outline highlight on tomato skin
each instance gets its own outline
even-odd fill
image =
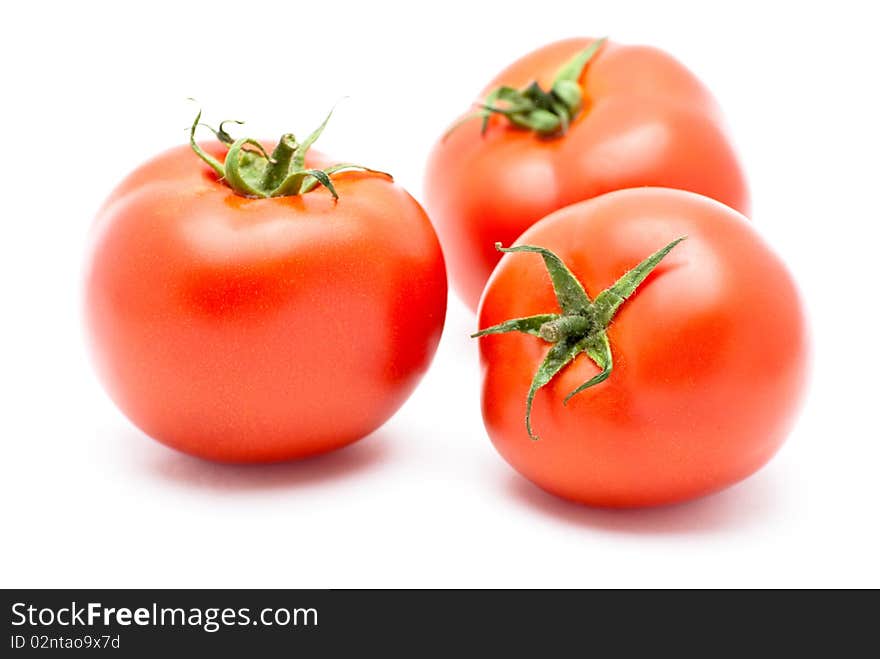
[[[559,208],[615,190],[648,186],[677,188],[704,194],[748,215],[751,204],[746,179],[717,103],[705,85],[681,63],[660,49],[596,39],[578,38],[551,43],[523,56],[503,71],[472,99],[463,99],[463,113],[437,141],[428,159],[424,184],[424,204],[441,237],[455,291],[475,311],[484,285],[501,255],[492,247],[497,240],[508,246],[533,223]]]
[[[101,383],[122,412],[151,438],[191,455],[223,462],[270,462],[300,458],[338,448],[368,435],[390,418],[415,388],[433,358],[444,324],[447,295],[445,266],[437,237],[422,207],[386,174],[350,163],[339,163],[309,149],[316,133],[300,142],[290,133],[278,141],[233,140],[220,124],[215,141],[195,142],[200,116],[193,124],[191,145],[169,149],[135,170],[110,194],[93,226],[85,277],[85,319],[90,347]],[[238,143],[237,162],[230,160]]]
[[[614,192],[557,210],[528,229],[504,255],[487,284],[479,309],[480,351],[483,370],[482,409],[487,432],[496,449],[515,470],[546,491],[574,502],[603,507],[644,507],[685,501],[726,488],[758,470],[776,453],[793,427],[806,388],[809,346],[807,322],[798,289],[787,268],[744,216],[719,202],[688,192],[657,187]],[[570,282],[558,267],[552,282],[545,253],[554,254],[570,274]],[[618,284],[648,259],[648,265],[628,287]],[[614,307],[607,323],[597,325],[592,319],[606,318],[609,299]],[[626,288],[625,300],[603,293]],[[607,337],[608,354],[596,347],[603,334]],[[587,300],[578,308],[578,286]]]

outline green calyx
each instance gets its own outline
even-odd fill
[[[501,86],[491,91],[475,112],[467,116],[451,128],[450,133],[463,123],[475,118],[482,119],[481,133],[486,133],[490,116],[497,114],[506,117],[514,126],[533,131],[542,136],[552,136],[565,134],[570,124],[583,108],[583,91],[579,81],[585,68],[603,46],[607,38],[602,38],[593,42],[570,60],[557,72],[550,90],[546,91],[535,81],[523,89]]]
[[[531,411],[535,394],[582,352],[587,354],[600,370],[598,374],[569,393],[564,400],[564,405],[575,395],[608,379],[613,369],[612,353],[606,330],[621,306],[636,290],[666,255],[686,237],[680,237],[653,254],[623,275],[611,286],[600,293],[595,300],[591,300],[582,285],[556,254],[546,248],[528,245],[504,248],[497,242],[495,248],[504,253],[531,252],[542,255],[562,312],[512,319],[477,332],[472,338],[515,331],[535,336],[553,344],[534,376],[527,396],[525,422],[529,438],[539,440],[531,426]]]
[[[260,142],[252,138],[233,139],[224,127],[230,123],[240,124],[244,122],[225,120],[216,129],[199,122],[202,114],[200,110],[190,128],[190,145],[194,152],[217,173],[221,180],[239,195],[254,198],[263,198],[302,195],[321,185],[330,192],[334,200],[338,200],[338,194],[331,179],[332,174],[345,170],[357,170],[378,174],[390,178],[389,174],[352,163],[339,163],[323,169],[305,168],[305,161],[308,150],[320,136],[332,115],[332,110],[320,125],[300,144],[292,133],[283,134],[270,155]],[[198,126],[204,126],[213,132],[216,138],[229,149],[222,163],[203,150],[195,140],[195,134]]]

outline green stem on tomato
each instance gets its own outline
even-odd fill
[[[447,131],[447,136],[464,123],[477,118],[481,119],[481,133],[486,133],[491,115],[496,114],[506,117],[511,124],[545,137],[562,135],[566,133],[570,124],[583,109],[583,90],[579,81],[587,65],[595,57],[608,39],[604,37],[590,43],[588,47],[579,52],[559,69],[549,91],[545,91],[536,81],[521,89],[505,86],[493,89],[473,113],[467,115]]]
[[[648,257],[623,275],[611,286],[603,291],[592,301],[579,281],[556,254],[546,248],[530,245],[522,245],[506,248],[497,243],[495,248],[504,253],[529,252],[541,254],[550,278],[562,313],[552,313],[513,319],[476,332],[472,338],[510,332],[520,332],[538,337],[552,345],[534,376],[526,400],[525,426],[531,440],[539,440],[531,425],[532,404],[537,391],[548,383],[580,353],[586,353],[601,371],[567,395],[562,404],[566,404],[575,395],[608,379],[612,375],[613,361],[607,329],[619,309],[674,247],[687,237],[680,237]]]
[[[226,120],[216,129],[201,123],[201,110],[190,127],[190,145],[195,154],[205,162],[237,195],[254,198],[264,198],[302,195],[320,186],[327,189],[334,199],[338,199],[338,194],[331,180],[331,176],[339,171],[355,169],[391,178],[388,173],[351,163],[339,163],[323,169],[306,168],[305,163],[307,151],[320,136],[332,115],[332,110],[318,128],[314,130],[301,145],[292,133],[283,134],[270,155],[259,141],[252,138],[233,139],[225,129],[225,124],[243,122]],[[206,126],[227,149],[223,162],[206,152],[195,139],[196,130],[200,126]]]

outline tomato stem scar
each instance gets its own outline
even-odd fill
[[[532,441],[539,439],[532,429],[531,413],[534,396],[540,388],[547,384],[582,352],[587,354],[600,370],[598,374],[569,393],[564,400],[564,405],[575,395],[608,379],[614,369],[607,329],[621,306],[631,296],[672,249],[687,237],[683,236],[667,244],[621,276],[613,285],[602,291],[593,302],[580,282],[559,257],[549,249],[531,245],[521,245],[505,248],[496,242],[496,249],[505,253],[529,252],[541,254],[562,313],[543,314],[509,320],[474,333],[471,338],[516,331],[536,336],[552,345],[535,374],[527,396],[525,422],[527,432]]]

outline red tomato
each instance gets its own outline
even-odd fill
[[[323,188],[293,196],[248,199],[235,193],[186,146],[169,150],[132,173],[113,193],[97,219],[87,270],[86,319],[99,375],[115,403],[142,431],[173,448],[202,457],[227,462],[259,462],[291,459],[327,451],[361,438],[385,422],[407,398],[431,362],[443,327],[447,292],[444,263],[437,238],[422,208],[404,190],[376,173],[348,172],[333,175],[338,202]],[[220,159],[226,147],[216,142],[203,147]],[[312,166],[322,158],[308,154]]]
[[[659,186],[684,189],[710,196],[748,215],[749,197],[743,172],[726,134],[715,101],[696,76],[663,51],[643,46],[625,46],[605,42],[592,57],[581,74],[573,76],[580,85],[581,102],[567,131],[544,136],[515,125],[503,116],[493,113],[482,136],[480,120],[464,121],[437,143],[428,162],[425,185],[425,205],[440,234],[456,290],[467,304],[475,309],[484,286],[500,255],[492,247],[497,240],[509,245],[528,227],[555,209],[611,191],[640,186]],[[550,44],[523,57],[497,76],[482,93],[483,98],[502,85],[523,89],[535,80],[544,91],[552,88],[556,74],[571,57],[596,42],[589,39],[573,39]]]
[[[559,210],[531,227],[516,243],[541,246],[557,254],[593,300],[647,256],[682,235],[688,238],[673,248],[615,314],[606,331],[613,364],[609,377],[562,402],[571,392],[601,372],[595,361],[582,352],[535,394],[531,420],[538,442],[530,439],[524,421],[527,394],[534,374],[553,346],[540,337],[514,331],[480,338],[484,374],[482,407],[487,430],[498,451],[521,474],[549,492],[581,503],[617,507],[644,506],[682,501],[721,489],[753,473],[773,456],[791,428],[805,386],[808,340],[802,304],[788,270],[742,215],[719,203],[692,193],[670,189],[644,188],[615,192]],[[506,254],[489,280],[478,315],[481,329],[512,319],[561,312],[546,268],[537,254]]]

